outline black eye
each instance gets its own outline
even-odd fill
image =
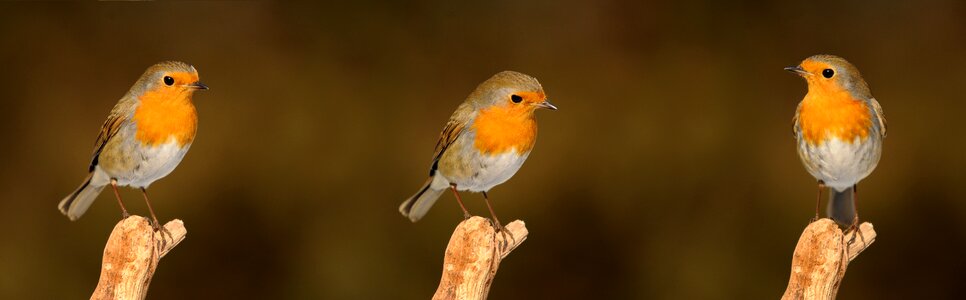
[[[523,98],[520,96],[515,94],[511,96],[511,101],[515,103],[519,103],[523,101]]]
[[[174,80],[173,78],[169,76],[165,76],[163,79],[164,84],[168,86],[172,86],[174,84]]]
[[[834,73],[835,72],[831,69],[825,69],[822,71],[822,75],[826,78],[830,78],[833,77]]]

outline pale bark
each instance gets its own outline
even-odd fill
[[[875,241],[876,234],[871,223],[864,223],[859,226],[860,235],[855,232],[844,233],[834,221],[827,219],[821,219],[808,225],[801,236],[794,252],[790,278],[787,288],[782,298],[783,300],[800,299],[835,299],[837,293],[849,263]]]
[[[489,220],[481,217],[473,217],[460,223],[454,232],[447,246],[441,280],[433,300],[452,299],[467,300],[486,299],[500,263],[509,253],[517,247],[527,238],[528,232],[523,221],[516,220],[505,226],[508,234],[506,241],[502,234],[495,231]]]
[[[114,228],[106,244],[103,257],[99,283],[90,299],[145,299],[149,285],[160,259],[181,242],[186,237],[186,230],[181,220],[174,220],[167,223],[162,231],[155,232],[146,218],[138,216],[131,216],[120,221]]]

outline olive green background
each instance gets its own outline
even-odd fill
[[[850,266],[839,299],[940,299],[961,296],[966,266],[966,203],[963,111],[966,107],[966,3],[951,1],[860,1],[759,3],[751,1],[706,1],[675,3],[592,1],[486,1],[482,3],[357,1],[351,4],[243,2],[109,3],[0,3],[0,128],[2,135],[0,183],[0,299],[78,299],[87,297],[96,285],[103,244],[120,214],[112,195],[106,191],[80,221],[70,223],[55,207],[84,177],[96,132],[111,108],[150,64],[171,58],[193,64],[211,90],[194,96],[200,117],[198,137],[179,168],[149,189],[161,219],[183,218],[189,237],[162,261],[151,286],[149,299],[428,299],[439,281],[444,246],[462,214],[448,193],[423,221],[413,224],[398,214],[396,207],[425,181],[435,140],[451,112],[477,84],[500,70],[515,70],[538,77],[558,111],[538,111],[540,137],[527,163],[513,179],[491,191],[491,199],[503,220],[525,219],[531,237],[502,264],[491,293],[491,299],[776,299],[785,290],[794,243],[812,215],[816,184],[797,160],[790,119],[805,90],[805,82],[781,69],[822,52],[844,56],[859,68],[883,106],[890,125],[878,170],[860,184],[860,216],[874,223],[880,238]],[[148,215],[138,191],[126,188],[122,194],[133,213]],[[464,194],[472,212],[487,215],[480,195]]]

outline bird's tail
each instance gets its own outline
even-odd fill
[[[102,185],[92,184],[92,179],[95,173],[96,172],[90,172],[81,185],[72,193],[63,199],[58,206],[60,211],[72,221],[79,219],[86,211],[102,190],[107,185]]]
[[[399,207],[399,211],[413,222],[420,220],[429,210],[446,189],[445,187],[439,187],[440,184],[434,184],[436,177],[432,175],[415,195],[404,201]]]
[[[852,225],[856,214],[855,210],[853,192],[854,187],[850,187],[842,191],[838,191],[834,188],[830,188],[830,197],[827,208],[827,215],[841,226],[844,227],[848,227]]]

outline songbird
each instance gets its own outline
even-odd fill
[[[798,106],[794,119],[793,133],[798,143],[798,154],[808,172],[818,180],[818,195],[816,201],[816,218],[818,220],[822,189],[830,187],[830,199],[827,205],[827,214],[841,226],[856,229],[859,221],[857,209],[857,184],[874,170],[881,157],[883,140],[886,136],[887,127],[881,106],[875,98],[857,68],[844,59],[833,55],[815,55],[806,59],[798,65],[784,68],[807,80],[808,92]]]
[[[59,203],[59,210],[72,221],[81,217],[106,185],[111,185],[124,217],[129,216],[118,192],[118,186],[131,186],[141,190],[150,212],[155,230],[159,229],[160,225],[148,199],[146,189],[150,184],[172,172],[186,154],[196,136],[197,114],[191,97],[198,90],[208,90],[207,86],[200,82],[198,73],[194,67],[183,62],[167,61],[150,66],[113,108],[96,138],[87,176],[76,190]]]
[[[535,110],[542,108],[556,110],[556,106],[547,101],[547,97],[540,83],[533,77],[513,71],[505,71],[496,74],[478,86],[455,111],[441,133],[435,149],[428,179],[419,190],[399,207],[400,212],[414,223],[422,218],[446,189],[452,190],[467,219],[470,215],[461,199],[459,191],[481,192],[498,231],[505,233],[489,201],[487,191],[508,180],[518,171],[533,149],[537,133]]]

